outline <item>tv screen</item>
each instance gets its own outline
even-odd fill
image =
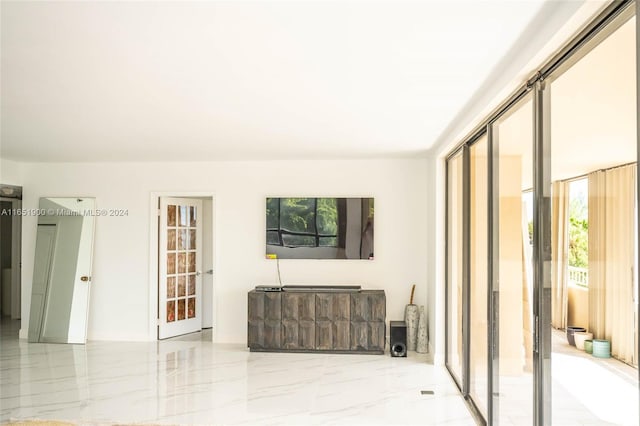
[[[266,258],[297,259],[374,259],[374,198],[280,198],[272,197],[266,199]]]

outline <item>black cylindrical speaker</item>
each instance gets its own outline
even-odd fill
[[[407,338],[406,323],[403,321],[390,321],[390,355],[393,357],[407,357]]]

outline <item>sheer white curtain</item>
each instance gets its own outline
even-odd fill
[[[589,175],[589,271],[590,329],[596,338],[610,339],[612,355],[628,363],[636,364],[635,353],[634,301],[635,227],[636,183],[637,168],[635,164],[606,171],[595,172]]]
[[[568,295],[568,290],[567,286],[568,282],[568,226],[569,220],[568,216],[569,202],[569,182],[555,181],[552,185],[552,202],[551,206],[552,212],[551,220],[552,234],[552,326],[559,329],[566,329],[567,321]]]
[[[634,355],[634,315],[633,296],[634,284],[633,275],[635,239],[634,234],[636,164],[611,170],[606,172],[606,189],[607,201],[606,212],[607,222],[606,245],[606,284],[605,289],[606,305],[606,335],[611,341],[611,348],[613,356],[632,364]]]

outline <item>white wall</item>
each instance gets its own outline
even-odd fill
[[[443,266],[445,260],[444,251],[444,242],[445,234],[443,229],[444,225],[435,227],[436,218],[441,217],[445,204],[444,191],[438,178],[440,171],[439,167],[441,163],[440,159],[429,158],[427,168],[427,194],[429,194],[427,217],[428,228],[427,232],[428,248],[428,254],[426,258],[427,266],[429,272],[427,288],[427,307],[429,342],[429,352],[432,356],[434,364],[444,364],[444,313],[445,307],[444,292],[445,288]]]
[[[0,183],[5,184],[12,185],[21,186],[22,177],[21,163],[16,162],[0,158]]]
[[[428,185],[427,160],[364,160],[359,161],[147,163],[27,163],[23,165],[24,208],[36,208],[40,196],[94,196],[99,209],[128,209],[127,217],[101,217],[96,220],[94,261],[88,332],[88,339],[123,340],[151,340],[156,338],[150,331],[149,321],[156,309],[150,282],[150,196],[152,192],[205,192],[214,194],[215,240],[215,290],[218,305],[214,307],[214,336],[218,342],[246,342],[246,293],[257,284],[271,284],[277,282],[275,263],[265,259],[265,197],[273,196],[373,196],[376,204],[375,260],[280,260],[283,283],[334,284],[361,284],[364,288],[385,289],[387,296],[387,320],[402,319],[412,283],[416,284],[416,304],[426,304],[428,267],[427,258]],[[23,229],[23,330],[27,333],[37,217],[25,217]]]

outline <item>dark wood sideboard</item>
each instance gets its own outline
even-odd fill
[[[248,293],[248,346],[251,351],[276,352],[310,352],[383,354],[385,349],[386,333],[386,297],[383,290],[337,291],[259,291],[253,290]]]

